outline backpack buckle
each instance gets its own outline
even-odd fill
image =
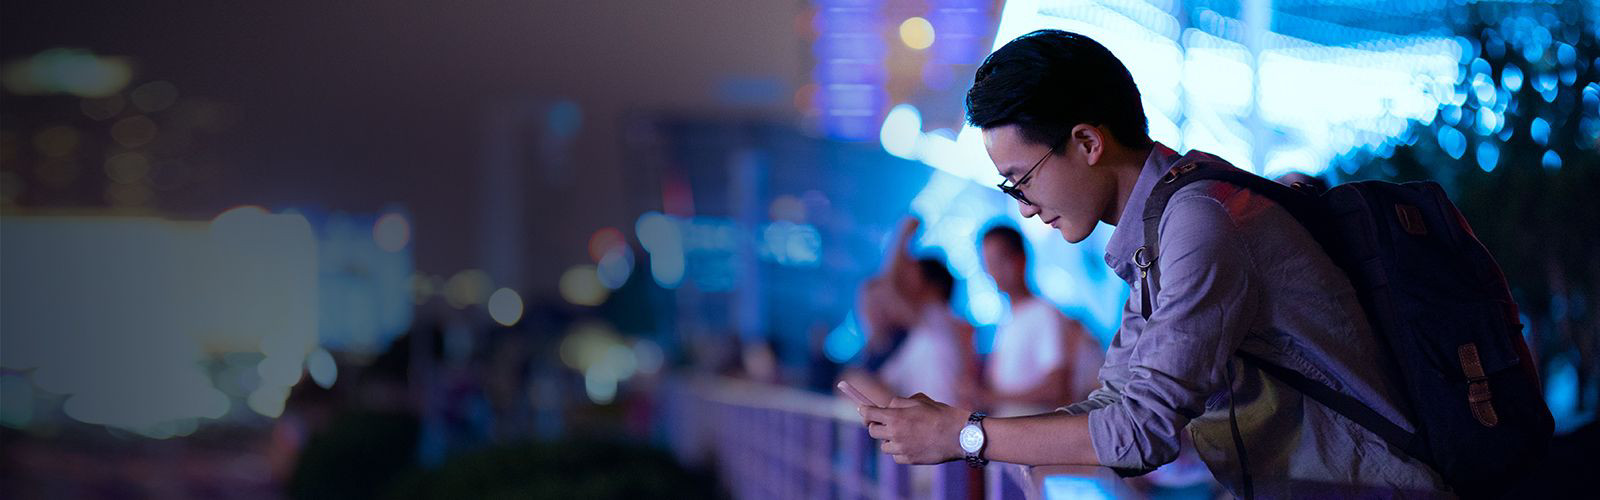
[[[1141,272],[1141,277],[1153,265],[1154,261],[1147,255],[1151,253],[1147,246],[1142,246],[1136,249],[1132,257],[1132,262]]]
[[[1162,183],[1170,183],[1175,181],[1178,177],[1191,171],[1198,167],[1198,163],[1190,163],[1180,165],[1172,168],[1165,174],[1161,180]]]
[[[1423,236],[1427,235],[1427,229],[1424,220],[1417,207],[1409,205],[1397,204],[1395,208],[1397,218],[1400,224],[1407,233],[1416,236]]]

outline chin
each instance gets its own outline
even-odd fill
[[[1080,234],[1072,232],[1069,227],[1063,227],[1057,230],[1066,242],[1073,244],[1080,243],[1089,236],[1089,232],[1083,232]]]

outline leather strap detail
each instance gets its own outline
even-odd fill
[[[1467,343],[1458,347],[1458,357],[1468,382],[1468,402],[1476,419],[1486,427],[1495,427],[1498,423],[1498,417],[1492,405],[1492,393],[1489,385],[1489,381],[1484,372],[1476,347],[1474,343]]]

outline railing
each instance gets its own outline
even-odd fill
[[[931,466],[902,466],[878,451],[878,443],[868,435],[853,404],[842,399],[790,388],[723,378],[680,378],[667,386],[664,409],[671,443],[682,461],[713,465],[728,491],[736,498],[822,498],[884,500],[908,498],[931,498],[940,500],[1095,498],[1134,498],[1138,496],[1110,471],[1100,467],[1027,467],[993,462],[979,475],[960,461]]]

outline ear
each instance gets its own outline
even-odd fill
[[[1088,124],[1078,124],[1072,129],[1068,147],[1074,149],[1082,155],[1088,165],[1096,165],[1104,152],[1106,137],[1101,127]]]

